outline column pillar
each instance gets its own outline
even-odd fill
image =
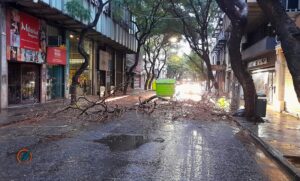
[[[0,66],[1,80],[0,78],[1,89],[0,87],[1,101],[1,108],[7,108],[8,106],[8,66],[6,54],[6,13],[4,4],[1,4],[0,2],[0,19],[2,23],[0,25],[0,61],[1,61]]]
[[[122,91],[125,83],[125,81],[126,71],[125,73],[126,69],[125,71],[126,61],[126,54],[123,54],[122,61]]]
[[[99,86],[97,80],[98,79],[97,76],[97,60],[98,62],[97,56],[98,58],[97,53],[97,49],[98,45],[96,41],[93,41],[93,51],[92,51],[93,56],[92,63],[93,61],[92,66],[93,75],[92,82],[93,82],[92,87],[92,95],[97,95],[98,87]]]
[[[117,50],[114,50],[114,70],[115,68],[114,73],[114,86],[116,87],[120,85],[117,85]]]
[[[276,46],[276,54],[275,71],[276,75],[275,86],[275,98],[273,102],[273,106],[276,111],[280,112],[284,111],[284,107],[285,105],[284,100],[284,96],[285,78],[285,74],[286,60],[282,49],[280,44]]]
[[[42,64],[41,69],[41,81],[40,96],[40,101],[41,103],[45,103],[46,102],[47,92],[47,66],[46,64]]]
[[[70,69],[70,41],[69,37],[70,35],[69,31],[67,31],[65,32],[66,38],[65,36],[66,40],[66,46],[65,44],[67,53],[66,59],[67,57],[66,64],[64,70],[64,81],[65,85],[64,89],[65,89],[64,93],[65,93],[64,97],[67,99],[70,98],[69,87],[70,79],[69,77],[70,73],[69,75]]]

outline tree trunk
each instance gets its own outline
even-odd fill
[[[150,78],[150,74],[147,74],[146,77],[144,88],[144,90],[148,90],[148,85]]]
[[[293,79],[294,87],[296,94],[297,94],[298,102],[300,102],[300,30],[295,23],[287,14],[281,3],[277,0],[258,0],[258,3],[276,31],[277,36],[278,35],[284,54],[286,58],[287,65],[291,74]]]
[[[256,108],[256,92],[253,80],[250,74],[247,70],[247,63],[244,63],[242,60],[241,52],[239,51],[241,47],[240,46],[242,37],[244,33],[244,31],[245,25],[241,24],[240,21],[232,21],[232,28],[230,37],[229,42],[229,52],[231,64],[232,69],[239,82],[242,86],[244,93],[244,97],[246,113],[246,117],[255,117],[256,115],[255,106]]]
[[[211,93],[210,82],[210,80],[208,78],[206,81],[206,92],[207,90],[210,94]]]
[[[247,3],[236,0],[232,2],[227,0],[216,0],[222,10],[226,13],[231,21],[232,29],[231,27],[230,37],[228,42],[228,46],[231,65],[231,67],[237,79],[241,85],[243,89],[244,93],[245,109],[245,116],[249,118],[256,118],[256,97],[257,97],[254,83],[252,78],[250,74],[247,69],[247,63],[243,62],[240,50],[241,48],[241,41],[244,34],[245,28],[247,24]],[[253,119],[253,121],[258,121],[257,119]]]
[[[80,35],[78,45],[78,49],[79,53],[83,56],[84,60],[84,61],[78,70],[77,70],[72,78],[72,81],[70,87],[71,100],[71,104],[75,104],[77,100],[77,86],[79,83],[78,81],[80,76],[88,66],[89,64],[89,54],[85,51],[84,46],[84,38],[87,32],[92,29],[96,26],[102,12],[103,8],[106,4],[110,2],[110,0],[109,0],[104,3],[103,4],[102,0],[99,0],[99,5],[97,9],[97,12],[93,21],[83,28],[83,29],[80,33]]]
[[[206,64],[207,69],[207,73],[208,81],[210,82],[210,80],[217,91],[219,88],[218,84],[215,79],[214,74],[213,76],[212,69],[210,59],[208,54],[204,53],[203,55],[203,59]],[[208,89],[210,93],[211,91],[210,83],[209,84],[209,88]]]
[[[148,85],[148,89],[151,89],[152,87],[152,83],[155,77],[155,69],[156,59],[154,58],[151,67],[152,65],[151,70],[151,77]]]
[[[151,89],[152,87],[152,83],[154,79],[155,78],[153,74],[152,75],[148,85],[148,89]]]
[[[126,81],[124,85],[123,94],[125,95],[127,94],[127,90],[129,85],[130,84],[133,77],[134,76],[133,71],[138,64],[139,59],[140,55],[141,46],[143,46],[139,43],[138,42],[137,51],[135,55],[135,61],[134,63],[126,73]]]
[[[232,75],[231,92],[231,100],[230,109],[232,112],[236,112],[239,108],[240,104],[240,87],[237,80],[236,81],[236,77],[233,75]]]
[[[166,64],[166,60],[165,60],[162,66],[159,70],[157,74],[156,79],[159,79],[162,69],[164,68]]]

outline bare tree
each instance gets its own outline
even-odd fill
[[[220,8],[224,11],[231,21],[231,28],[230,37],[228,42],[228,46],[231,64],[232,69],[235,75],[242,87],[244,92],[245,107],[246,113],[246,117],[252,118],[256,118],[256,92],[254,83],[252,77],[247,69],[247,63],[242,61],[241,51],[241,41],[243,36],[245,32],[245,28],[247,24],[247,16],[248,12],[247,3],[245,0],[234,0],[230,1],[226,0],[216,0]],[[257,121],[259,119],[253,119],[253,121]]]
[[[152,71],[153,68],[154,70],[154,67],[151,56],[151,52],[149,42],[145,43],[143,47],[144,47],[145,54],[144,61],[144,69],[146,72],[146,79],[144,87],[144,90],[147,90],[148,89],[148,85],[151,77]]]
[[[162,47],[162,51],[163,51],[162,55],[162,59],[161,57],[158,64],[158,71],[156,77],[157,80],[160,76],[162,71],[166,65],[168,56],[168,48],[166,47]]]
[[[287,14],[285,10],[279,0],[257,0],[258,3],[276,31],[277,36],[278,35],[287,63],[288,67],[293,79],[294,87],[296,93],[298,98],[298,102],[300,102],[300,30],[295,23]]]

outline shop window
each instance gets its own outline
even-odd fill
[[[21,63],[9,63],[8,66],[8,84],[9,82],[8,89],[8,100],[9,104],[26,104],[39,102],[40,94],[40,66],[36,64]]]
[[[85,49],[88,53],[90,56],[89,65],[79,78],[79,85],[77,91],[78,95],[90,95],[92,92],[92,62],[93,58],[92,49],[92,43],[89,41],[84,41],[84,45]],[[71,84],[72,80],[72,78],[77,70],[78,70],[84,61],[83,57],[81,55],[78,51],[78,36],[73,36],[70,40],[70,69],[69,84]]]

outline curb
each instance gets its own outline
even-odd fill
[[[300,171],[299,171],[290,163],[283,157],[282,153],[272,147],[260,138],[250,130],[246,127],[241,124],[234,116],[233,119],[237,125],[247,131],[257,144],[261,146],[266,153],[272,158],[291,176],[293,180],[300,180]]]

